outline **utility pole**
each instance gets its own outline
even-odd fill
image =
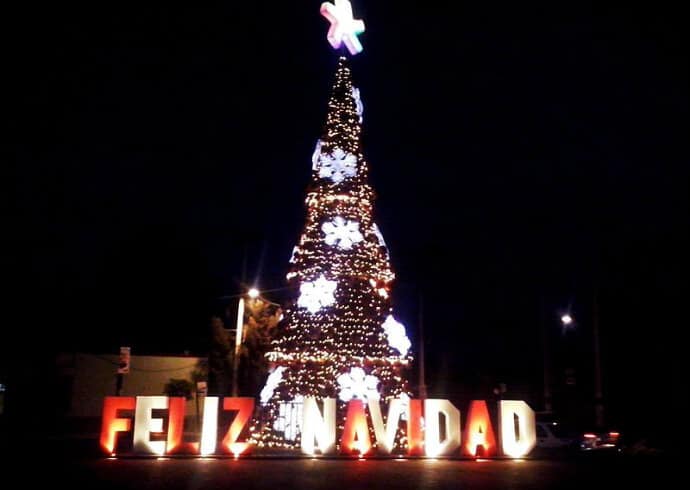
[[[593,296],[593,309],[592,313],[593,333],[594,371],[595,407],[595,426],[601,429],[604,425],[604,411],[601,366],[600,338],[599,337],[599,317],[598,292],[595,285]]]
[[[551,384],[550,373],[550,355],[548,335],[548,330],[545,311],[545,303],[543,293],[540,296],[540,322],[542,341],[543,367],[543,385],[544,411],[548,413],[552,413],[552,398],[550,384]]]
[[[424,401],[427,397],[427,387],[425,381],[425,354],[424,335],[423,312],[423,297],[421,293],[419,295],[419,315],[418,319],[419,325],[420,362],[419,375],[419,396]]]
[[[243,333],[244,309],[244,297],[240,297],[238,303],[238,308],[235,335],[235,347],[233,361],[232,386],[232,397],[238,397],[238,381],[239,359]]]

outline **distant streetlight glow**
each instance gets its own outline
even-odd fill
[[[256,299],[260,294],[259,290],[255,288],[251,288],[247,293],[248,297],[252,299]]]
[[[561,316],[561,321],[564,326],[567,326],[572,324],[573,323],[573,319],[569,314],[565,314]]]

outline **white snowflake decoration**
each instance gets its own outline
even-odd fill
[[[377,389],[380,380],[375,376],[371,375],[366,375],[363,369],[358,367],[352,367],[349,373],[344,373],[337,377],[337,382],[340,387],[339,397],[341,401],[347,402],[352,399],[359,399],[364,401],[380,399],[380,395]]]
[[[333,183],[338,184],[347,178],[356,176],[357,171],[356,167],[357,159],[355,155],[345,152],[339,148],[335,148],[331,154],[321,154],[319,146],[319,159],[320,163],[319,178],[329,178]]]
[[[321,152],[322,142],[319,138],[316,143],[314,151],[312,157],[312,165],[313,163],[312,169],[315,170],[317,169],[319,160],[321,156]]]
[[[394,319],[392,315],[389,315],[384,322],[382,326],[388,338],[388,342],[390,346],[398,351],[400,355],[405,356],[411,346],[411,343],[406,334],[404,325]]]
[[[347,250],[351,249],[354,244],[363,240],[363,236],[359,230],[359,224],[357,221],[347,220],[337,215],[333,220],[322,225],[322,230],[325,234],[325,242],[329,245],[337,245],[340,249]]]
[[[293,249],[289,263],[295,263],[297,255],[299,251],[299,248],[296,246],[294,246]]]
[[[282,373],[286,368],[285,366],[281,366],[276,368],[273,372],[271,372],[263,388],[260,393],[260,400],[261,404],[266,404],[270,399],[273,395],[275,389],[282,380]]]
[[[322,275],[316,281],[303,283],[300,287],[300,296],[298,300],[298,306],[306,308],[311,313],[315,313],[323,307],[331,305],[335,303],[335,298],[334,293],[337,287],[337,282],[328,280]]]
[[[402,410],[401,416],[401,420],[406,421],[407,419],[407,414],[409,413],[410,407],[409,408],[410,402],[410,398],[408,394],[404,392],[403,392],[399,394],[397,398],[401,400]]]
[[[363,112],[364,110],[362,101],[360,96],[360,92],[358,88],[354,87],[352,89],[352,95],[355,101],[356,109],[356,114],[358,115],[360,125],[363,121]]]
[[[376,223],[373,223],[373,228],[372,226],[373,231],[377,238],[380,246],[387,247],[387,246],[384,239],[382,234]]]

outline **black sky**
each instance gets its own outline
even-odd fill
[[[378,199],[375,210],[398,276],[394,305],[415,339],[419,294],[424,296],[429,383],[437,395],[471,389],[478,392],[503,380],[513,389],[540,392],[539,304],[554,343],[561,342],[557,314],[570,306],[578,321],[584,364],[589,366],[592,289],[598,290],[606,394],[620,417],[626,402],[654,397],[685,405],[679,332],[685,330],[688,185],[688,63],[679,12],[658,3],[645,7],[550,3],[543,5],[422,2],[417,5],[380,1],[354,3],[355,14],[365,19],[364,52],[352,62],[365,105],[364,145]],[[195,5],[58,4],[13,12],[6,73],[9,77],[11,177],[9,241],[12,253],[5,256],[12,311],[3,330],[5,359],[25,359],[21,346],[41,339],[47,351],[74,348],[116,353],[120,345],[131,345],[134,353],[202,351],[209,311],[218,296],[238,293],[245,255],[247,275],[265,289],[282,287],[288,260],[304,221],[303,197],[310,176],[311,154],[325,119],[327,97],[336,59],[325,38],[328,23],[318,13],[319,2],[288,2],[269,6],[229,2]]]

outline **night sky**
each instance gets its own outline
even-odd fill
[[[414,7],[399,1],[355,1],[355,16],[365,19],[364,53],[353,60],[353,75],[364,101],[364,147],[377,197],[375,212],[398,275],[393,302],[417,349],[419,297],[423,297],[429,393],[442,397],[487,396],[502,381],[511,396],[525,396],[539,410],[542,373],[540,324],[545,327],[555,354],[569,341],[579,360],[578,387],[591,385],[593,296],[597,290],[605,396],[613,417],[625,423],[687,405],[684,351],[678,335],[687,328],[688,172],[688,61],[679,13],[661,4],[617,7],[526,3],[422,2]],[[70,6],[60,3],[12,12],[8,60],[4,61],[10,112],[10,225],[4,239],[12,251],[2,257],[11,295],[2,332],[3,372],[16,368],[36,379],[54,351],[74,349],[115,354],[121,345],[131,345],[133,353],[204,354],[209,316],[221,296],[235,294],[255,279],[271,300],[280,300],[290,254],[303,226],[313,147],[322,130],[336,55],[326,41],[327,21],[319,15],[319,1],[274,4],[226,2],[158,6],[99,2]],[[578,323],[565,338],[557,317],[569,308]]]

